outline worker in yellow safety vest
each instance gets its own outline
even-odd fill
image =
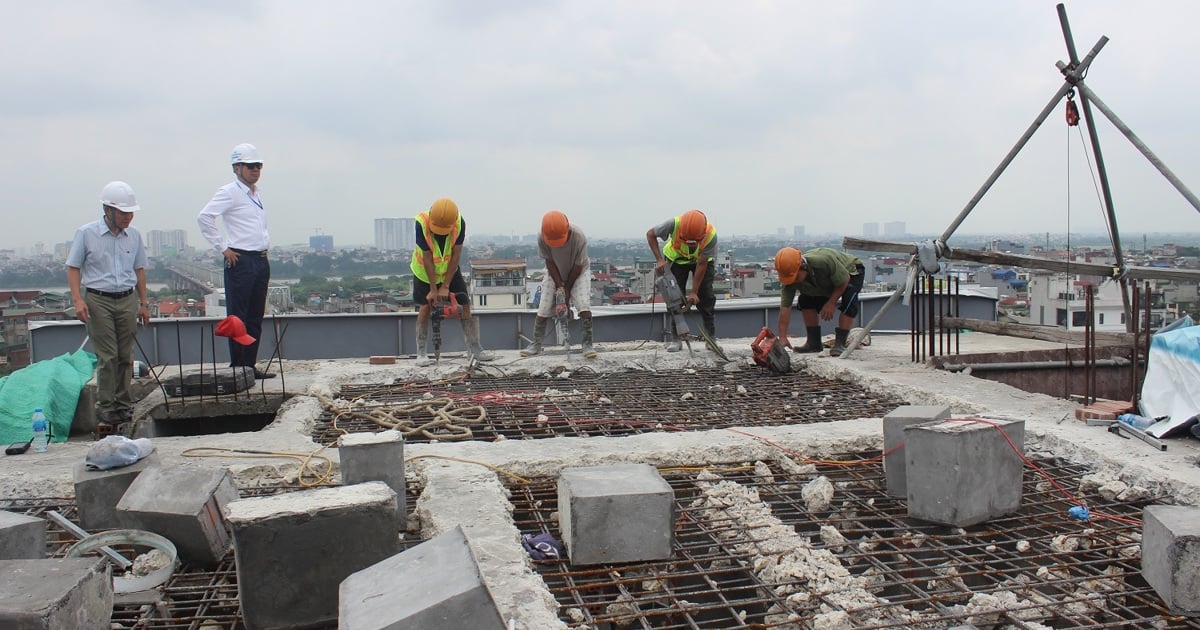
[[[459,266],[467,227],[454,200],[442,198],[435,201],[428,210],[415,216],[415,246],[410,265],[414,277],[413,300],[419,306],[416,329],[417,365],[424,366],[432,364],[427,352],[428,329],[433,307],[441,308],[444,303],[449,301],[451,292],[461,295],[467,295],[467,288]],[[496,355],[483,349],[480,342],[478,323],[471,315],[469,295],[462,303],[461,324],[470,356],[477,361],[492,361]]]
[[[688,275],[692,276],[691,290],[685,293],[686,302],[697,307],[701,314],[703,327],[710,338],[716,339],[714,310],[716,298],[713,289],[713,274],[710,269],[717,252],[717,235],[715,227],[707,221],[706,215],[700,210],[693,209],[649,229],[646,234],[648,244],[656,259],[656,275],[665,273],[668,263],[681,291],[686,288]],[[672,318],[671,325],[671,335],[667,341],[666,351],[673,352],[681,350],[681,343]],[[663,240],[661,251],[658,243]]]

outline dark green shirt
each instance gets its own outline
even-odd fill
[[[837,288],[848,282],[851,276],[857,274],[857,266],[863,264],[857,257],[845,252],[827,248],[814,248],[803,253],[804,261],[807,265],[807,276],[803,281],[785,285],[781,289],[781,307],[788,308],[794,303],[797,293],[808,296],[831,296]]]

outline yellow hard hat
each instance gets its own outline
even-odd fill
[[[458,223],[459,219],[459,210],[456,204],[453,200],[446,198],[440,198],[431,205],[429,212],[430,222],[429,229],[434,233],[440,235],[445,235],[450,234]]]

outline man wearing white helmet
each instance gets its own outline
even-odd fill
[[[253,370],[256,379],[273,378],[274,374],[255,368],[267,298],[270,270],[268,258],[269,236],[265,207],[257,186],[264,163],[254,145],[244,143],[234,147],[231,156],[231,166],[235,176],[234,181],[221,187],[196,217],[202,234],[223,258],[227,315],[235,315],[245,324],[246,332],[255,339],[254,343],[244,345],[229,339],[230,366]],[[218,217],[223,222],[224,236],[217,226]]]
[[[145,278],[146,256],[140,232],[131,226],[134,215],[140,208],[132,188],[124,181],[112,181],[101,192],[102,218],[77,229],[66,263],[68,280],[77,318],[86,325],[97,359],[97,386],[96,421],[105,426],[131,421],[133,402],[130,389],[133,372],[133,352],[137,324],[149,319],[147,288]]]

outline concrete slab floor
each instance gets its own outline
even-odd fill
[[[523,628],[562,628],[554,601],[520,547],[502,479],[490,469],[476,464],[420,456],[442,456],[479,462],[524,477],[553,476],[564,467],[634,462],[663,466],[698,466],[782,459],[780,450],[762,440],[725,430],[609,437],[406,445],[410,476],[425,489],[414,510],[424,539],[461,524],[474,543],[484,575],[502,613]],[[1200,442],[1190,438],[1172,439],[1165,453],[1109,433],[1102,427],[1088,427],[1073,419],[1074,403],[911,363],[909,337],[874,335],[871,346],[858,349],[849,359],[796,354],[792,363],[822,377],[849,381],[914,405],[950,405],[954,416],[976,415],[1026,420],[1026,451],[1047,453],[1092,467],[1097,473],[1181,504],[1200,505]],[[258,432],[153,439],[163,466],[184,461],[199,447],[230,450],[202,452],[214,456],[204,464],[229,466],[241,488],[297,480],[301,464],[295,457],[261,457],[231,450],[309,453],[321,448],[308,436],[323,407],[317,396],[335,398],[342,384],[392,383],[453,376],[466,366],[461,357],[432,368],[418,368],[406,359],[393,365],[373,366],[363,359],[285,362],[282,377],[257,383],[252,393],[292,393],[269,426]],[[667,354],[659,343],[600,344],[601,357],[590,361],[573,352],[521,359],[515,351],[500,353],[499,361],[484,366],[489,373],[543,372],[564,365],[570,370],[585,366],[596,371],[681,370],[686,367],[714,365],[714,356],[702,350]],[[48,453],[5,457],[0,498],[72,496],[72,467],[83,458],[92,440],[77,439],[52,445]],[[817,424],[753,428],[752,434],[799,453],[819,455],[881,449],[882,433],[880,418],[866,418]],[[967,332],[960,337],[961,353],[1061,348],[1061,344]],[[744,368],[737,378],[761,378],[749,364],[749,339],[721,340],[726,352]],[[138,404],[138,415],[152,414],[162,401],[158,394]],[[337,449],[326,449],[320,453],[337,462]]]

